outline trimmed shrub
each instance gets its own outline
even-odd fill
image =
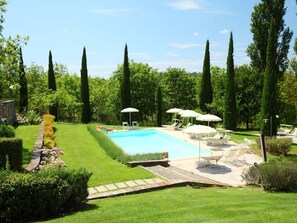
[[[274,138],[265,137],[265,142],[266,150],[270,153],[276,155],[282,155],[287,156],[289,151],[290,151],[292,143],[292,139],[288,138],[278,138],[272,137]],[[257,139],[258,148],[261,148],[259,139]]]
[[[55,217],[62,213],[74,210],[81,207],[86,202],[86,198],[88,194],[87,189],[87,183],[91,175],[92,174],[82,169],[77,170],[55,169],[51,168],[35,173],[19,173],[4,171],[0,171],[0,221],[2,222],[29,221],[42,220]]]
[[[54,123],[55,116],[48,114],[44,114],[43,117],[44,126],[47,126],[52,125],[53,121]]]
[[[54,116],[49,114],[45,114],[43,117],[44,124],[43,137],[44,146],[49,149],[53,148],[55,145],[56,144],[54,134],[54,127],[52,125],[54,121],[55,117]]]
[[[109,156],[113,159],[126,164],[127,162],[134,161],[156,160],[162,160],[164,156],[160,153],[154,153],[130,155],[127,154],[109,138],[104,131],[98,131],[95,127],[95,126],[91,124],[86,126],[91,135],[96,139],[100,146],[104,149],[108,156]]]
[[[12,138],[15,137],[15,129],[10,125],[0,125],[0,137],[8,138]]]
[[[284,160],[275,160],[270,162],[261,164],[257,166],[253,166],[248,169],[242,176],[244,180],[245,180],[247,184],[257,185],[263,187],[267,191],[274,191],[293,192],[297,192],[297,163],[295,162]]]
[[[11,170],[15,170],[18,171],[22,169],[22,162],[23,164],[22,154],[23,144],[22,139],[14,138],[0,138],[0,169],[4,168],[6,165],[6,157],[8,157],[8,163],[11,169]]]

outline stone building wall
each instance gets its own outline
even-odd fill
[[[16,118],[15,103],[13,100],[9,100],[7,101],[0,101],[0,117],[2,122],[5,123],[10,124],[14,124],[16,122]]]

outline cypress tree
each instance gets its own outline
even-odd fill
[[[163,107],[162,96],[162,91],[160,86],[158,86],[156,95],[157,111],[157,126],[161,127],[162,125],[162,114],[163,116],[162,112],[163,108],[161,107]]]
[[[236,116],[237,113],[236,104],[235,81],[234,80],[235,73],[234,68],[234,63],[233,54],[234,50],[233,45],[233,36],[231,31],[230,36],[229,47],[227,61],[227,68],[226,75],[227,73],[226,84],[225,97],[224,118],[224,127],[231,130],[235,130],[236,128],[237,123]]]
[[[261,112],[263,120],[261,130],[264,135],[276,135],[277,131],[276,115],[277,113],[277,64],[276,60],[277,56],[277,33],[275,27],[275,21],[272,17],[271,22],[270,29],[268,38],[267,53],[266,63],[266,67],[264,75],[264,84],[262,97]],[[264,119],[266,120],[264,123]]]
[[[22,50],[20,47],[19,56],[19,75],[20,93],[20,113],[26,112],[28,108],[28,96],[27,81],[24,66],[23,61]]]
[[[89,123],[91,120],[91,111],[89,99],[89,91],[88,76],[87,65],[86,50],[84,46],[83,51],[82,59],[81,72],[81,91],[82,109],[81,122],[84,123]]]
[[[129,107],[131,107],[131,101],[130,82],[130,71],[129,66],[128,51],[127,44],[125,44],[124,56],[123,69],[123,76],[121,84],[121,105],[122,109]],[[125,116],[124,120],[128,120],[128,114],[123,113],[123,116]],[[131,123],[130,124],[131,126]]]
[[[50,50],[49,52],[49,56],[48,73],[48,89],[52,91],[52,92],[56,92],[56,83],[54,71],[52,59],[52,54]],[[49,113],[54,116],[55,116],[55,120],[59,119],[58,118],[58,106],[57,102],[54,101],[52,105],[49,106]]]
[[[213,100],[213,92],[211,83],[210,64],[209,42],[209,41],[210,40],[207,40],[206,45],[204,60],[203,66],[203,70],[200,88],[199,99],[199,106],[203,112],[204,111],[205,111],[209,113],[210,111],[207,105],[211,104]]]

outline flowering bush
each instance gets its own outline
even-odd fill
[[[43,148],[41,156],[42,154],[41,160],[39,166],[41,168],[48,165],[52,167],[57,167],[57,166],[61,167],[65,167],[66,166],[64,162],[59,158],[59,156],[64,154],[64,152],[60,149],[56,147],[54,147],[50,149],[44,149]]]
[[[32,125],[39,124],[41,123],[42,119],[39,114],[32,110],[30,110],[24,114],[17,114],[17,119],[16,117],[18,124],[24,124],[22,125],[28,124]]]

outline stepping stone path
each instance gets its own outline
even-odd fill
[[[95,187],[88,188],[89,197],[88,195],[87,200],[97,199],[109,197],[129,194],[142,192],[154,190],[161,189],[172,186],[192,184],[195,183],[223,186],[227,186],[215,181],[184,171],[178,168],[172,167],[167,167],[167,168],[160,166],[156,166],[152,167],[144,167],[148,170],[161,177],[160,178],[156,178],[133,180],[111,184],[103,185]]]

